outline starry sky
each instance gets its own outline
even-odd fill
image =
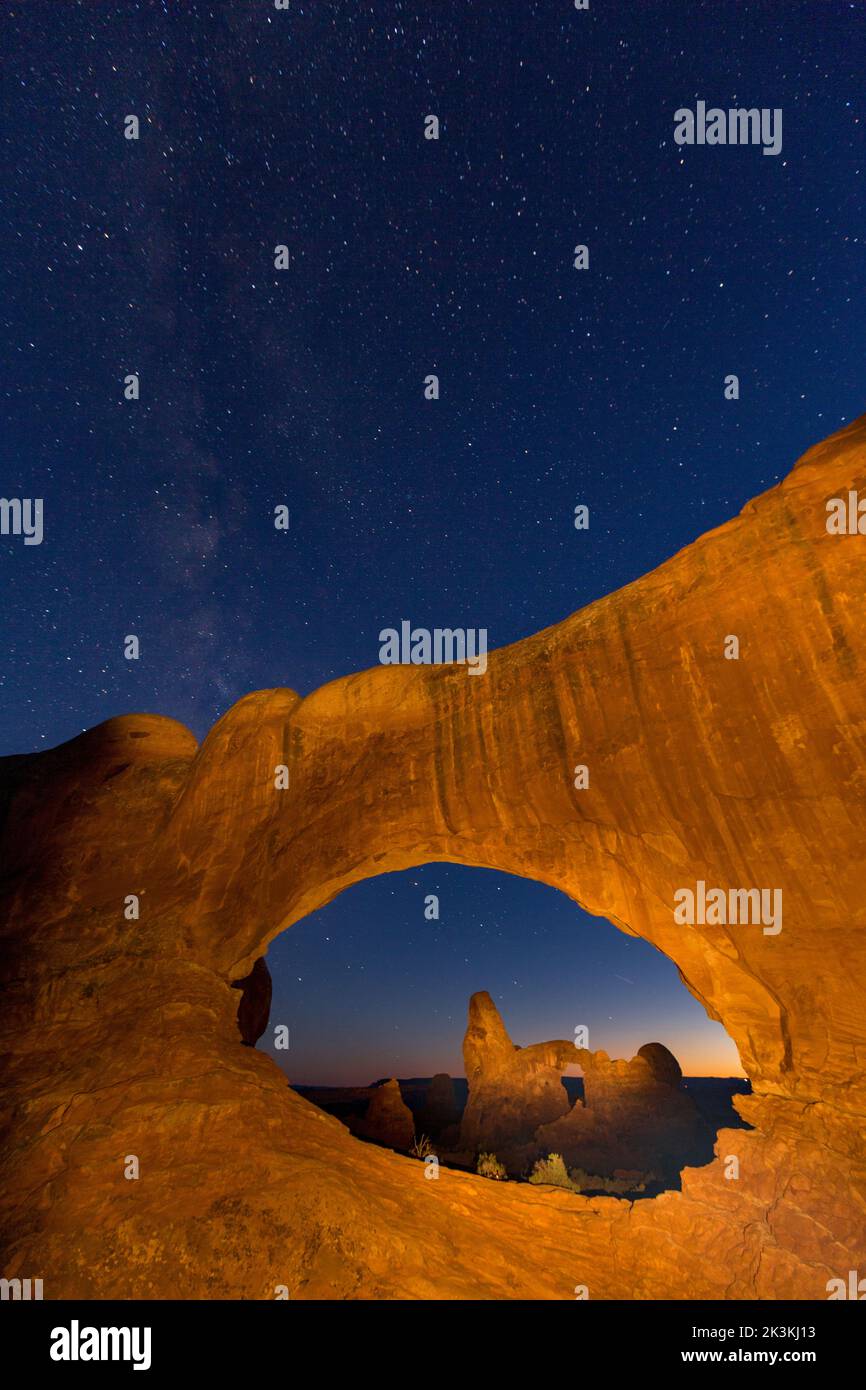
[[[672,1050],[688,1075],[743,1076],[736,1047],[721,1026],[711,1021],[680,981],[673,963],[647,942],[624,935],[605,920],[588,915],[555,888],[489,870],[450,864],[433,864],[359,883],[281,936],[270,947],[267,958],[274,982],[270,1024],[289,1028],[289,1050],[276,1050],[270,1032],[258,1043],[282,1066],[293,1083],[304,1085],[366,1085],[385,1076],[418,1077],[441,1071],[463,1076],[462,1046],[470,994],[479,989],[489,990],[513,1040],[521,1045],[557,1038],[573,1039],[576,1026],[588,1027],[587,1046],[630,1059],[645,1042],[660,1041]],[[429,893],[439,897],[440,920],[426,920],[423,906]]]
[[[331,678],[375,664],[383,626],[486,626],[491,649],[515,641],[646,572],[779,479],[804,449],[861,412],[862,315],[854,291],[862,253],[861,133],[854,81],[866,10],[848,1],[594,0],[586,13],[564,0],[302,3],[135,0],[11,0],[0,17],[7,70],[1,135],[6,174],[0,219],[2,496],[44,498],[44,543],[0,536],[0,753],[47,748],[116,713],[145,709],[182,719],[199,737],[244,692],[282,684],[305,694]],[[490,987],[521,1042],[573,1031],[578,983],[629,1045],[633,1020],[669,1025],[702,1070],[729,1070],[730,1047],[656,952],[585,916],[551,890],[477,870],[432,867],[358,886],[272,947],[277,1005],[308,1021],[292,1032],[307,1081],[346,1080],[345,1051],[315,1053],[332,1023],[366,1047],[360,1079],[457,1065],[468,991]],[[783,108],[783,148],[677,146],[673,112],[698,102]],[[439,933],[412,935],[419,893],[438,876],[450,903]],[[429,1011],[397,1002],[403,979],[429,999]],[[366,995],[336,998],[351,970],[366,975]],[[724,400],[725,374],[740,376],[740,400]],[[140,660],[124,660],[124,636],[140,638]],[[589,270],[574,270],[574,245],[589,246]],[[123,398],[127,374],[139,374],[140,400]],[[578,503],[591,508],[588,532],[572,525]],[[278,504],[291,509],[288,533],[272,526]],[[439,375],[440,400],[424,399],[427,374]],[[140,117],[140,139],[123,138],[128,113]],[[423,138],[427,115],[439,116],[440,139]],[[285,244],[290,267],[274,269],[274,246]]]

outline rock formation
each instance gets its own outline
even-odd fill
[[[254,1046],[266,1029],[270,1013],[272,993],[272,981],[264,958],[260,957],[255,961],[252,971],[244,979],[233,982],[232,987],[243,990],[238,1008],[237,1020],[242,1042],[248,1046]]]
[[[573,1042],[547,1042],[523,1048],[514,1045],[489,994],[485,990],[471,995],[468,1026],[462,1047],[469,1093],[460,1128],[460,1148],[475,1155],[480,1152],[494,1152],[510,1171],[519,1171],[536,1152],[535,1131],[564,1115],[569,1110],[569,1099],[561,1080],[566,1067],[577,1060]]]
[[[604,1051],[593,1052],[562,1040],[519,1047],[512,1042],[488,992],[472,995],[463,1052],[470,1091],[460,1130],[460,1149],[475,1156],[481,1151],[494,1153],[511,1173],[524,1173],[535,1159],[559,1152],[568,1168],[579,1168],[590,1174],[611,1177],[624,1170],[669,1183],[677,1179],[684,1163],[708,1163],[712,1157],[711,1137],[691,1099],[680,1088],[682,1073],[676,1058],[660,1043],[645,1044],[631,1061],[612,1061]],[[584,1100],[571,1106],[561,1075],[572,1064],[580,1064],[584,1078]]]
[[[826,502],[866,488],[866,421],[860,420],[809,451],[780,483],[648,575],[533,636],[489,655],[487,673],[472,679],[463,667],[380,667],[336,681],[303,699],[286,688],[246,696],[219,721],[201,746],[175,721],[142,714],[113,719],[56,749],[0,761],[0,924],[4,1108],[0,1201],[2,1274],[45,1278],[45,1298],[269,1298],[282,1281],[293,1297],[570,1298],[579,1279],[595,1298],[826,1298],[826,1281],[866,1267],[866,1012],[863,1007],[866,966],[866,537],[828,534]],[[754,1093],[735,1102],[753,1129],[721,1131],[712,1164],[684,1172],[681,1191],[636,1203],[579,1197],[442,1170],[438,1183],[424,1182],[423,1164],[355,1140],[341,1124],[296,1096],[271,1058],[239,1043],[233,981],[245,977],[278,934],[359,879],[432,861],[488,866],[543,881],[671,957],[688,988],[735,1041]],[[676,924],[673,894],[697,884],[783,890],[784,929],[774,936],[753,925]],[[290,765],[290,790],[275,792],[273,768]],[[123,1180],[124,1155],[139,1156],[140,1180]],[[590,786],[574,788],[575,763],[590,767]],[[724,659],[728,635],[739,637],[739,660]],[[123,913],[129,894],[141,902],[137,921]],[[739,1180],[726,1179],[727,1155],[739,1159]]]
[[[364,1116],[359,1120],[350,1119],[350,1128],[357,1135],[394,1149],[407,1150],[412,1146],[415,1136],[415,1126],[412,1112],[403,1101],[398,1081],[392,1078],[375,1088]]]
[[[438,1140],[457,1124],[459,1115],[451,1076],[445,1073],[438,1073],[432,1078],[423,1106],[418,1115],[417,1128],[419,1134],[423,1134],[432,1140]]]
[[[665,1046],[653,1042],[642,1047],[631,1061],[611,1060],[604,1051],[574,1050],[584,1075],[584,1101],[576,1103],[564,1117],[538,1129],[535,1137],[542,1154],[560,1152],[568,1169],[579,1168],[590,1174],[611,1177],[622,1171],[636,1172],[669,1184],[677,1179],[684,1164],[697,1165],[710,1162],[713,1152],[712,1137],[690,1097],[680,1089],[682,1074],[677,1061]]]

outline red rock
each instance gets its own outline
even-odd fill
[[[264,1033],[269,1019],[272,994],[272,981],[264,958],[260,957],[256,961],[251,972],[244,979],[233,982],[232,987],[242,990],[241,1002],[238,1007],[237,1020],[242,1042],[248,1046],[253,1046]]]
[[[615,1177],[618,1171],[640,1172],[645,1180],[652,1178],[669,1183],[675,1182],[683,1166],[708,1163],[712,1157],[712,1137],[690,1097],[680,1087],[682,1073],[676,1060],[665,1046],[657,1043],[644,1045],[631,1061],[612,1061],[604,1051],[575,1050],[572,1058],[580,1062],[584,1077],[584,1102],[577,1102],[564,1117],[537,1130],[535,1137],[542,1154],[560,1153],[568,1169],[577,1168],[593,1175]]]
[[[200,747],[176,722],[139,714],[111,721],[55,750],[1,761],[0,934],[4,1004],[0,1019],[5,1105],[0,1182],[0,1235],[6,1276],[45,1277],[45,1298],[271,1297],[278,1282],[300,1297],[567,1298],[579,1279],[594,1298],[826,1298],[826,1284],[866,1262],[866,1016],[866,899],[862,849],[866,824],[866,564],[863,537],[827,534],[826,501],[866,487],[866,421],[860,420],[809,451],[783,481],[648,575],[530,638],[489,654],[487,674],[471,679],[463,667],[381,667],[336,681],[303,699],[289,689],[257,692],[232,707]],[[361,878],[437,860],[485,866],[549,883],[674,960],[686,986],[733,1038],[754,1093],[735,1102],[754,1129],[720,1132],[713,1164],[685,1171],[682,1191],[637,1203],[583,1198],[446,1171],[427,1183],[421,1164],[355,1140],[342,1125],[293,1094],[272,1059],[239,1043],[232,981],[246,976],[278,934]],[[773,937],[752,926],[676,925],[673,893],[696,884],[782,889],[785,926]],[[289,762],[290,790],[274,791],[274,766]],[[140,920],[124,919],[125,895],[140,894]],[[138,1182],[123,1179],[125,1154],[141,1159]],[[740,660],[723,658],[726,635],[739,636]],[[590,767],[590,787],[574,789],[573,767]]]
[[[399,1082],[392,1078],[374,1089],[366,1111],[362,1119],[350,1119],[350,1127],[357,1135],[395,1149],[408,1150],[415,1140],[415,1126],[412,1112],[402,1099]]]
[[[569,1099],[561,1080],[566,1066],[577,1059],[573,1042],[551,1042],[520,1048],[511,1041],[496,1007],[486,990],[472,994],[469,1006],[469,1021],[462,1048],[469,1092],[461,1123],[460,1149],[471,1153],[492,1152],[510,1170],[519,1171],[536,1152],[535,1131],[569,1111]]]
[[[418,1116],[417,1127],[418,1133],[426,1135],[429,1139],[437,1139],[456,1125],[459,1118],[452,1079],[449,1074],[439,1073],[432,1078],[425,1098],[425,1102]]]

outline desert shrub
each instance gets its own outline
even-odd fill
[[[588,1173],[581,1169],[577,1168],[570,1171],[571,1185],[575,1191],[581,1192],[588,1191],[603,1191],[612,1195],[620,1195],[631,1192],[641,1192],[645,1190],[646,1182],[638,1180],[641,1175],[628,1178],[605,1177]]]
[[[535,1184],[543,1184],[559,1186],[571,1190],[577,1190],[572,1182],[566,1169],[564,1161],[561,1155],[556,1153],[550,1153],[547,1158],[537,1160],[529,1177],[529,1182]]]
[[[646,1183],[644,1175],[636,1173],[627,1177],[608,1177],[590,1174],[578,1168],[567,1171],[562,1156],[552,1152],[546,1159],[537,1160],[528,1181],[534,1184],[554,1185],[576,1193],[601,1191],[614,1195],[644,1191]]]
[[[506,1180],[507,1174],[505,1167],[498,1160],[494,1154],[485,1152],[478,1155],[476,1171],[479,1175],[495,1180]]]
[[[416,1138],[409,1150],[410,1155],[423,1160],[434,1152],[431,1140],[426,1135],[422,1135]]]

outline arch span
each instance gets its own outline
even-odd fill
[[[257,692],[235,704],[204,742],[157,850],[157,862],[183,865],[177,891],[193,898],[196,945],[225,974],[244,970],[276,934],[352,883],[372,874],[438,860],[502,869],[558,887],[588,911],[650,941],[677,963],[689,987],[735,1039],[750,1077],[776,1092],[813,1098],[826,1093],[828,1054],[847,1054],[843,1101],[856,1071],[854,980],[845,984],[847,923],[862,920],[861,870],[849,837],[865,820],[858,782],[866,701],[859,660],[864,647],[859,600],[864,584],[858,539],[826,535],[824,498],[846,489],[864,465],[862,423],[809,452],[783,483],[650,575],[535,636],[490,654],[486,675],[469,679],[465,667],[380,667],[341,679],[302,699],[289,690]],[[699,882],[713,887],[781,890],[784,928],[773,937],[757,926],[676,926],[673,894]],[[792,1027],[793,980],[817,990],[832,964],[819,1014]],[[275,765],[289,766],[290,787],[274,793]],[[589,788],[575,790],[573,769],[580,762],[589,768]],[[725,638],[739,636],[740,660],[724,659]]]

